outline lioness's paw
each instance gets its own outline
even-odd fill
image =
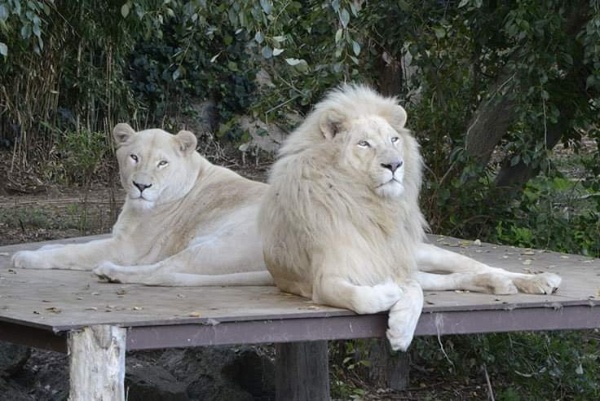
[[[418,321],[422,311],[424,299],[421,287],[415,282],[410,282],[403,287],[404,293],[400,300],[392,306],[389,313],[388,324],[389,327],[386,333],[388,339],[393,350],[406,351],[412,342]]]
[[[513,281],[509,278],[500,274],[490,273],[485,273],[483,274],[479,274],[475,276],[475,284],[480,287],[486,290],[490,293],[500,295],[505,295],[516,294],[518,290]]]
[[[31,268],[35,269],[48,268],[45,264],[45,260],[35,251],[19,251],[14,254],[11,261],[12,266],[16,268]]]
[[[529,276],[525,278],[521,278],[513,279],[514,283],[521,292],[533,294],[552,294],[556,292],[562,281],[561,277],[555,274],[546,272]]]
[[[402,289],[395,283],[391,281],[386,281],[386,282],[372,286],[362,286],[357,288],[356,297],[353,303],[354,307],[353,306],[354,311],[360,314],[367,314],[376,313],[389,310],[403,295]]]
[[[100,263],[94,270],[93,268],[93,273],[99,277],[99,278],[107,280],[108,282],[117,283],[121,283],[120,274],[120,266],[111,262],[106,261]]]

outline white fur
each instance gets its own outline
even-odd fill
[[[390,310],[387,335],[393,349],[406,350],[412,339],[423,305],[423,289],[447,290],[460,289],[508,294],[519,290],[534,293],[552,293],[560,283],[560,278],[549,273],[538,275],[519,274],[488,266],[461,255],[424,243],[425,222],[418,204],[422,175],[422,162],[417,143],[405,127],[406,113],[394,98],[386,98],[363,86],[345,86],[327,95],[287,139],[271,172],[270,185],[259,214],[259,227],[263,241],[265,262],[279,288],[329,305],[351,309],[358,313],[372,313]]]
[[[264,265],[256,219],[259,206],[267,185],[246,179],[227,169],[213,165],[195,151],[196,137],[185,130],[174,136],[158,128],[136,132],[128,124],[118,124],[112,132],[116,142],[121,181],[127,195],[123,208],[109,238],[86,243],[41,248],[36,251],[18,251],[12,258],[13,266],[21,268],[93,270],[98,275],[112,281],[153,285],[249,285],[272,284],[272,280]]]

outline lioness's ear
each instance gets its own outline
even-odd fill
[[[175,137],[179,145],[182,152],[186,153],[190,151],[195,151],[197,144],[197,138],[191,131],[181,130]]]
[[[113,137],[117,145],[121,145],[126,142],[131,136],[136,134],[135,130],[127,123],[119,123],[114,127],[113,132]]]
[[[407,114],[405,110],[402,106],[398,105],[395,108],[391,123],[394,127],[404,128],[405,125],[407,120]]]
[[[320,123],[320,128],[322,133],[326,139],[331,139],[335,137],[338,133],[342,131],[343,127],[344,117],[336,111],[328,110],[321,116]]]

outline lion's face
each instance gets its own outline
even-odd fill
[[[405,162],[404,156],[405,140],[405,132],[394,129],[384,118],[371,115],[347,122],[343,133],[333,140],[341,146],[340,163],[352,174],[357,178],[362,177],[362,181],[367,183],[376,194],[382,197],[397,197],[403,194],[404,190]]]
[[[128,201],[137,207],[146,209],[158,205],[168,203],[181,198],[191,189],[197,177],[197,169],[193,168],[196,143],[196,137],[188,131],[181,131],[176,136],[159,129],[153,129],[136,132],[127,124],[118,124],[113,131],[113,135],[118,147],[117,152],[121,182],[123,187],[127,193]]]

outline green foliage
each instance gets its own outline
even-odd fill
[[[363,378],[368,376],[369,361],[365,359],[368,352],[369,340],[350,340],[346,341],[338,341],[330,343],[329,350],[329,355],[331,371],[332,396],[336,399],[341,399],[345,400],[359,398],[364,394],[364,389],[362,389]]]
[[[597,399],[600,395],[600,383],[598,379],[600,370],[598,362],[600,358],[598,333],[593,331],[587,332],[571,332],[492,334],[472,336],[447,336],[440,339],[428,338],[417,338],[413,344],[412,353],[415,363],[426,369],[434,369],[438,373],[453,379],[466,378],[475,379],[482,378],[484,374],[483,369],[487,371],[496,399],[521,401],[546,399],[577,400],[586,400]]]
[[[112,156],[110,141],[103,132],[91,132],[84,129],[78,131],[62,132],[56,140],[46,167],[45,172],[50,180],[71,185],[91,183],[95,177],[104,176],[100,172],[102,168],[106,167],[104,163]]]
[[[600,257],[600,221],[598,192],[594,190],[588,190],[581,182],[572,180],[559,176],[552,178],[540,176],[527,184],[518,203],[509,209],[496,225],[496,235],[491,237],[499,242],[524,247],[547,249],[596,257]]]

